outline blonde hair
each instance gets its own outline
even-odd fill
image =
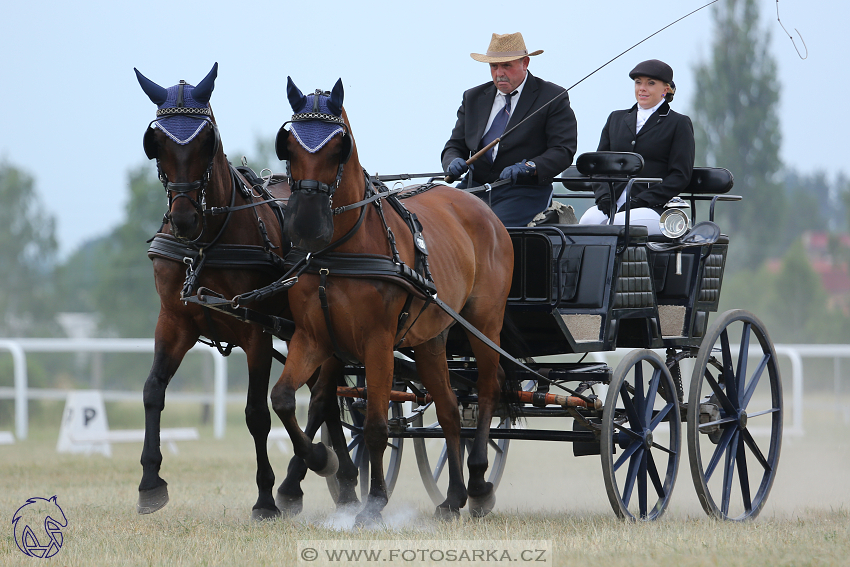
[[[675,84],[665,83],[667,86],[669,90],[668,91],[665,95],[665,99],[668,104],[673,100],[676,91]]]

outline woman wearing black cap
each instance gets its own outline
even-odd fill
[[[694,164],[695,150],[693,127],[689,118],[672,110],[669,104],[675,92],[672,67],[659,60],[648,60],[637,65],[629,75],[634,81],[636,103],[631,109],[615,111],[610,114],[601,135],[598,151],[636,152],[644,158],[644,167],[639,176],[663,179],[662,183],[646,184],[634,184],[631,191],[631,203],[630,224],[647,226],[649,234],[660,234],[659,219],[665,204],[688,186]],[[612,206],[608,183],[594,184],[596,207],[592,207],[581,217],[580,224],[606,224]],[[625,224],[625,183],[614,185],[617,211],[613,224]]]

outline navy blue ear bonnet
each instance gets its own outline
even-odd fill
[[[343,132],[343,126],[333,123],[316,120],[309,121],[296,121],[291,123],[291,133],[304,149],[311,153],[315,153],[320,149],[335,135]],[[306,101],[296,114],[318,113],[325,114],[332,114],[328,106],[329,94],[317,92],[305,97]]]
[[[167,111],[174,108],[201,109],[207,110],[208,115],[209,103],[203,104],[195,100],[192,96],[192,91],[196,88],[189,84],[171,86],[167,90],[167,99],[158,109],[157,116],[164,116],[154,123],[154,127],[161,129],[173,140],[178,144],[185,145],[195,138],[202,128],[207,124],[208,120],[195,116],[183,114],[170,115]],[[181,85],[183,89],[183,96],[182,105],[178,106],[178,96]]]
[[[154,144],[149,135],[152,129],[157,128],[163,131],[177,144],[186,145],[198,135],[208,122],[216,131],[216,145],[218,145],[218,133],[212,120],[209,101],[217,74],[217,62],[206,76],[196,87],[183,81],[166,89],[147,79],[136,68],[135,70],[139,83],[151,100],[158,107],[156,120],[152,121],[144,139],[145,151],[149,158],[156,158]]]
[[[346,127],[342,116],[343,86],[339,79],[331,92],[325,92],[318,89],[312,94],[305,96],[288,77],[287,95],[294,113],[291,120],[282,126],[276,138],[276,152],[280,160],[288,160],[288,152],[286,148],[286,141],[290,133],[308,153],[315,153],[327,144],[335,135],[339,134],[344,137],[347,145],[346,154],[350,155],[351,149],[350,139],[346,136]],[[289,131],[285,129],[286,124],[291,124]]]

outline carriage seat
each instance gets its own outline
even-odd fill
[[[645,163],[641,155],[630,152],[588,152],[578,156],[575,165],[569,167],[558,177],[562,184],[567,190],[582,192],[593,192],[592,182],[589,178],[616,178],[625,181],[632,177],[638,177]],[[581,178],[581,180],[572,181],[568,178]]]
[[[687,188],[680,193],[684,194],[705,195],[715,195],[728,193],[733,186],[734,180],[730,171],[724,168],[712,167],[695,167],[693,169],[690,182]]]

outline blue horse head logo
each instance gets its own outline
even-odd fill
[[[17,546],[26,555],[39,558],[48,558],[56,555],[63,544],[62,528],[67,527],[68,523],[67,518],[57,502],[57,495],[47,499],[35,497],[30,499],[15,512],[12,521],[14,528],[14,535]]]

